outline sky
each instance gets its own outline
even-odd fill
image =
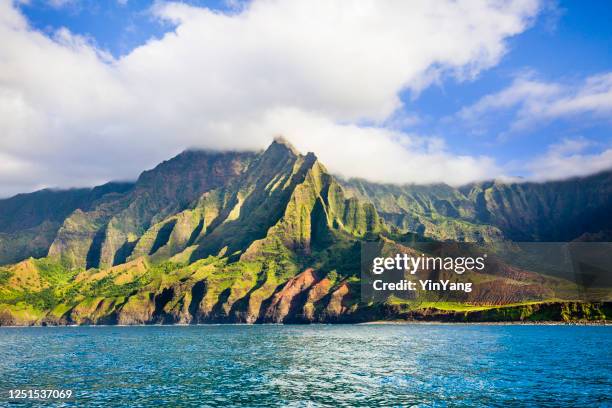
[[[173,2],[136,0],[0,0],[0,198],[39,189],[93,186],[112,180],[135,180],[140,172],[189,148],[256,150],[265,148],[276,135],[283,135],[303,152],[313,151],[333,174],[390,183],[445,183],[456,185],[489,179],[545,181],[592,174],[612,167],[612,29],[609,25],[612,3],[540,0],[482,1],[306,0],[234,0]]]

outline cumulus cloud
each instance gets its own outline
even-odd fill
[[[567,178],[573,176],[583,176],[609,169],[612,165],[612,147],[607,147],[603,151],[595,153],[588,152],[588,149],[594,145],[594,142],[583,138],[576,138],[574,139],[565,139],[560,143],[551,145],[546,153],[527,164],[525,166],[531,173],[531,179],[538,181],[558,180]]]
[[[347,178],[353,177],[364,178],[373,181],[399,183],[407,182],[432,183],[443,181],[453,185],[458,185],[474,180],[482,180],[501,173],[501,169],[489,157],[460,156],[449,153],[442,138],[425,137],[373,126],[338,125],[324,116],[305,113],[297,109],[277,109],[266,114],[263,118],[238,129],[232,129],[229,133],[243,133],[252,135],[258,138],[264,138],[275,132],[292,135],[295,145],[300,151],[316,151],[319,159],[335,173]]]
[[[514,118],[510,132],[521,130],[557,119],[587,114],[596,117],[608,119],[612,111],[612,72],[591,76],[576,84],[566,84],[542,81],[535,78],[533,73],[525,74],[516,78],[510,86],[496,93],[484,96],[474,104],[461,110],[458,115],[460,119],[480,126],[498,112],[508,110],[512,110]]]
[[[61,8],[65,6],[75,2],[75,0],[48,0],[48,4],[52,7],[57,8]]]
[[[391,182],[418,182],[443,181],[459,183],[490,176],[498,169],[490,158],[452,155],[439,141],[401,133],[384,125],[401,108],[400,91],[416,93],[448,76],[461,80],[474,78],[480,71],[496,64],[506,51],[506,39],[525,30],[538,12],[537,0],[491,1],[317,1],[255,0],[226,14],[180,3],[157,3],[152,11],[155,17],[176,27],[160,39],[153,39],[120,58],[114,58],[65,28],[48,37],[32,28],[10,0],[0,0],[0,150],[6,162],[20,165],[0,166],[0,179],[15,181],[0,187],[0,195],[47,186],[89,185],[104,180],[135,178],[138,172],[188,147],[254,149],[265,147],[280,132],[302,149],[315,151],[333,172]]]

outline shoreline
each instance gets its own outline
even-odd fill
[[[612,325],[612,321],[608,320],[604,321],[570,321],[566,322],[556,321],[518,321],[496,322],[463,322],[441,321],[414,321],[398,320],[388,321],[383,320],[379,321],[356,323],[359,325],[401,325],[405,324],[426,325],[478,325],[501,326],[519,325],[524,326],[608,326]]]
[[[89,327],[93,328],[112,327],[119,327],[123,328],[136,327],[186,327],[209,326],[238,326],[245,327],[268,326],[281,326],[298,327],[303,326],[368,326],[401,325],[433,325],[456,326],[612,326],[612,320],[598,321],[570,321],[566,322],[556,321],[519,321],[493,322],[468,322],[434,321],[396,320],[376,320],[365,322],[329,323],[306,323],[302,324],[296,323],[208,323],[186,324],[145,324],[123,325],[86,324],[80,325],[10,325],[0,326],[0,330],[4,328],[74,328]]]
[[[535,304],[513,305],[475,311],[455,311],[432,308],[411,310],[401,305],[377,305],[365,307],[353,313],[318,319],[307,320],[303,316],[288,314],[280,319],[269,319],[265,317],[247,321],[215,316],[209,319],[198,319],[196,315],[191,319],[168,318],[168,316],[152,313],[146,316],[129,314],[123,318],[117,315],[85,317],[79,316],[75,320],[71,314],[64,314],[61,318],[45,316],[36,318],[26,318],[13,315],[0,315],[0,327],[54,327],[65,326],[69,327],[82,326],[179,326],[206,325],[268,325],[353,324],[375,325],[394,324],[449,324],[526,325],[612,325],[612,302],[596,303],[561,302],[544,302]]]

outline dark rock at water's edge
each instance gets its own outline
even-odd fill
[[[0,313],[0,326],[54,326],[77,325],[152,325],[245,323],[256,324],[282,323],[290,324],[332,323],[341,324],[383,322],[477,323],[565,323],[612,324],[612,302],[591,303],[571,302],[549,302],[524,305],[490,307],[482,310],[466,311],[452,311],[430,307],[422,309],[411,309],[398,305],[381,304],[359,308],[350,313],[327,317],[320,320],[310,320],[302,315],[289,316],[285,319],[278,321],[266,317],[252,321],[242,321],[230,318],[211,317],[199,319],[195,316],[171,316],[155,313],[147,317],[140,316],[124,316],[120,322],[116,314],[96,320],[86,320],[74,321],[70,317],[54,318],[47,317],[39,321],[24,321],[6,312]]]

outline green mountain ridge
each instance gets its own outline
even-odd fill
[[[374,183],[359,179],[339,180],[348,193],[361,199],[373,203],[385,221],[401,230],[441,240],[487,242],[505,240],[535,242],[564,242],[580,239],[588,239],[588,235],[596,234],[598,240],[611,240],[612,220],[609,216],[612,210],[612,171],[606,171],[595,175],[559,181],[540,183],[525,182],[519,183],[486,182],[471,184],[457,188],[442,184],[436,185],[393,185]]]
[[[609,208],[610,173],[593,177],[586,193],[575,187],[531,187],[475,185],[466,190],[442,186],[388,186],[360,181],[342,181],[331,175],[312,152],[302,156],[285,139],[277,139],[264,153],[187,151],[143,174],[132,184],[109,184],[102,187],[61,192],[39,192],[0,201],[0,295],[0,324],[132,324],[230,322],[324,322],[365,321],[406,315],[407,310],[431,310],[431,305],[402,303],[364,304],[359,297],[360,250],[363,241],[380,242],[382,246],[422,236],[440,240],[497,241],[524,227],[534,241],[541,237],[541,226],[527,218],[556,210],[545,194],[558,195],[554,202],[567,201],[572,194],[581,199],[570,211],[561,213],[568,227],[557,231],[601,232],[575,228],[579,223],[573,216],[584,220]],[[477,288],[471,295],[447,300],[468,314],[526,303],[531,309],[518,314],[526,319],[539,313],[530,303],[556,300],[575,289],[570,282],[501,266],[489,275],[471,274]],[[605,319],[608,305],[559,306],[557,317],[564,306],[579,312],[562,315]],[[514,218],[508,210],[524,210]],[[594,197],[591,192],[598,189],[602,197]]]

